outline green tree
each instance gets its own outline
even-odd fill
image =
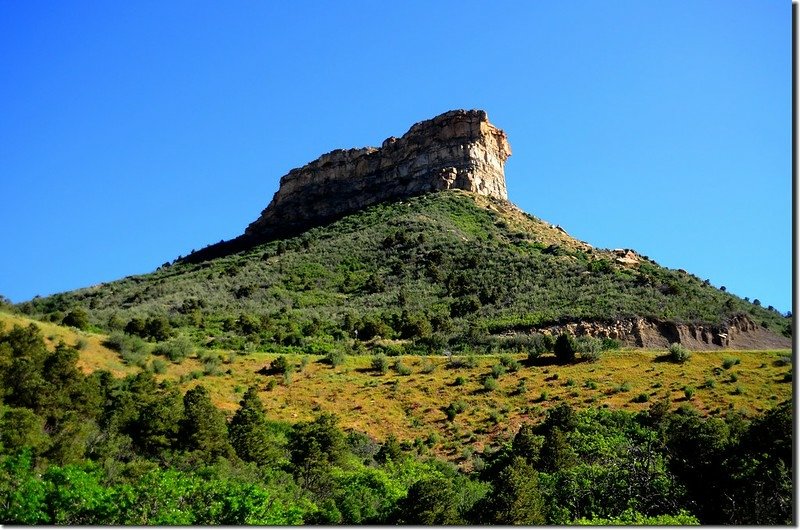
[[[407,496],[398,503],[398,520],[399,524],[424,525],[453,525],[462,523],[458,513],[457,504],[457,497],[453,490],[450,481],[441,477],[433,477],[431,478],[424,478],[414,483],[409,489]]]
[[[258,387],[252,385],[245,393],[238,409],[234,415],[229,425],[229,439],[237,455],[243,460],[261,465],[269,465],[276,462],[280,454],[279,448],[275,447],[275,441],[271,439],[269,431],[263,405],[258,395]]]
[[[569,444],[566,436],[558,427],[554,427],[545,434],[544,442],[541,450],[539,466],[543,471],[550,472],[556,472],[560,470],[568,468],[578,463],[577,455]]]
[[[89,326],[89,316],[85,309],[81,307],[76,307],[69,312],[64,318],[62,322],[63,325],[77,328],[83,330],[87,329]]]
[[[294,425],[288,436],[288,446],[293,473],[301,486],[305,487],[320,498],[329,494],[332,486],[332,481],[330,473],[332,467],[342,462],[346,454],[346,445],[344,435],[338,426],[338,419],[335,415],[324,413],[311,422],[302,422]]]
[[[570,364],[575,362],[576,347],[574,338],[569,333],[562,333],[557,338],[554,345],[554,352],[559,363],[562,364]]]
[[[224,416],[221,411],[214,406],[205,387],[200,385],[187,391],[184,397],[184,416],[179,425],[179,437],[187,450],[199,452],[207,461],[216,457],[230,457],[234,452],[229,442],[227,428]]]
[[[510,464],[503,469],[493,482],[493,489],[490,495],[488,504],[491,522],[504,525],[540,525],[545,523],[544,510],[544,500],[539,487],[538,472],[521,457],[514,457]]]

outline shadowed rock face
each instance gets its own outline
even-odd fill
[[[380,148],[368,147],[360,149],[335,150],[300,168],[291,171],[281,179],[279,189],[262,215],[245,230],[245,237],[262,241],[296,234],[308,228],[328,222],[378,203],[411,197],[434,191],[455,188],[508,200],[503,167],[511,152],[505,133],[489,123],[486,113],[480,110],[454,110],[414,125],[400,138],[389,137]]]

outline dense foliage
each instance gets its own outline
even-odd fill
[[[638,316],[679,322],[720,323],[739,313],[777,333],[791,334],[789,321],[772,309],[752,304],[683,271],[666,269],[645,258],[635,270],[618,265],[610,252],[590,248],[542,222],[499,203],[478,206],[475,197],[455,190],[373,207],[297,237],[274,241],[245,252],[197,264],[176,261],[152,273],[22,303],[17,308],[38,318],[115,334],[115,344],[129,363],[141,362],[141,341],[162,343],[163,354],[173,359],[185,358],[186,343],[209,348],[317,353],[352,353],[350,338],[378,353],[390,347],[374,339],[400,339],[407,353],[448,350],[516,350],[526,335],[512,333],[567,320],[611,320]]]
[[[62,344],[49,350],[36,326],[0,331],[0,522],[7,524],[161,525],[248,524],[479,524],[693,524],[697,523],[784,524],[792,523],[792,408],[787,402],[750,421],[730,411],[725,418],[705,418],[686,406],[670,413],[667,402],[655,402],[648,411],[638,414],[600,409],[576,411],[564,404],[551,408],[543,423],[523,425],[512,439],[481,453],[473,470],[462,470],[422,452],[420,448],[391,437],[381,442],[356,431],[343,432],[334,415],[321,414],[315,420],[291,425],[270,420],[255,387],[248,390],[230,419],[215,407],[207,390],[199,384],[182,393],[170,382],[158,383],[149,371],[119,379],[100,371],[87,376],[76,368],[77,351]]]

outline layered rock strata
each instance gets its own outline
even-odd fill
[[[281,178],[279,189],[261,216],[246,229],[245,236],[261,241],[296,234],[310,227],[320,225],[378,203],[411,197],[434,191],[456,188],[508,200],[503,165],[512,153],[505,133],[491,124],[483,110],[454,110],[414,125],[400,138],[390,137],[378,148],[372,147],[333,151],[300,168],[294,169]]]
[[[567,332],[575,336],[588,336],[615,339],[625,346],[658,349],[668,348],[671,343],[678,343],[695,350],[734,349],[756,349],[791,348],[791,339],[777,335],[758,325],[745,315],[738,315],[719,325],[705,325],[664,321],[641,318],[624,319],[608,322],[584,321],[563,323],[536,329],[532,331],[554,335]]]

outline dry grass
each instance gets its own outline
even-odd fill
[[[478,449],[500,437],[513,434],[523,422],[541,420],[548,409],[564,401],[577,408],[604,407],[634,411],[647,409],[653,401],[668,397],[674,409],[687,402],[705,414],[722,415],[732,408],[753,416],[792,396],[792,384],[784,379],[792,366],[780,366],[779,358],[792,356],[790,351],[731,351],[697,352],[683,365],[664,361],[664,351],[625,350],[605,353],[599,362],[562,366],[548,363],[552,358],[544,357],[538,365],[528,365],[523,354],[514,357],[523,363],[519,371],[499,376],[497,390],[484,391],[483,380],[498,361],[498,356],[478,356],[475,368],[448,368],[446,357],[402,357],[402,363],[411,368],[412,374],[404,377],[392,369],[382,376],[371,370],[371,356],[348,357],[345,363],[333,369],[317,356],[307,356],[307,365],[300,371],[302,355],[286,356],[296,369],[288,385],[280,375],[262,375],[257,373],[277,356],[273,354],[230,355],[227,351],[220,355],[232,361],[218,365],[223,374],[187,379],[191,372],[202,372],[203,364],[194,357],[177,364],[169,363],[165,373],[156,377],[177,380],[184,376],[183,390],[201,383],[208,388],[215,404],[231,415],[245,390],[253,384],[262,389],[261,396],[271,418],[291,422],[309,420],[321,411],[337,413],[343,427],[363,431],[381,440],[394,433],[401,440],[425,439],[435,433],[439,439],[434,452],[459,461],[466,445]],[[139,370],[123,365],[116,353],[102,346],[102,336],[0,313],[0,323],[26,325],[33,322],[40,327],[50,346],[61,340],[73,346],[80,337],[88,343],[81,352],[80,367],[88,372],[102,368],[120,376]],[[450,423],[442,409],[460,399],[467,405]],[[740,362],[724,370],[723,361],[727,358],[738,358]],[[686,398],[686,386],[695,389],[690,400]],[[432,365],[434,370],[423,374],[423,365]],[[464,379],[464,385],[453,384],[458,376]],[[273,389],[266,390],[270,380],[275,380]]]
[[[116,352],[102,345],[107,336],[99,334],[85,332],[76,329],[31,319],[20,315],[14,315],[0,312],[0,323],[8,329],[15,325],[26,327],[32,323],[39,327],[43,335],[48,348],[53,348],[61,341],[70,346],[75,347],[81,339],[86,345],[80,349],[80,357],[78,363],[79,368],[88,373],[98,370],[107,370],[117,377],[123,377],[128,374],[135,373],[138,369],[124,365]]]

